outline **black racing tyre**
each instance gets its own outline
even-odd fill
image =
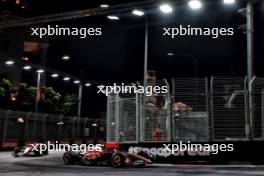
[[[74,157],[71,152],[68,151],[64,153],[63,156],[63,160],[64,164],[74,164],[75,160],[74,162]]]
[[[46,151],[43,151],[43,155],[48,155],[48,149],[44,150]]]
[[[41,155],[40,151],[35,150],[33,151],[36,156],[41,156],[42,154]]]
[[[21,150],[21,148],[19,147],[15,147],[15,148],[12,153],[12,156],[16,157],[20,156],[18,154]]]
[[[125,165],[125,161],[126,157],[124,153],[120,152],[115,152],[112,156],[111,161],[112,167],[117,168],[124,167]]]

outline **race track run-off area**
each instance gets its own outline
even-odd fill
[[[143,168],[131,168],[133,167],[125,168],[115,168],[103,166],[93,166],[71,165],[64,165],[62,158],[62,152],[50,152],[49,155],[40,157],[32,156],[14,158],[11,154],[11,152],[0,152],[0,176],[55,176],[65,176],[76,175],[80,176],[85,175],[101,176],[104,175],[115,176],[124,175],[129,176],[142,175],[146,176],[155,175],[162,176],[160,175],[173,176],[198,176],[203,175],[214,176],[225,176],[229,175],[236,176],[264,176],[264,166],[246,165],[230,165],[226,166],[214,165],[179,165],[163,164],[155,163],[151,166]]]

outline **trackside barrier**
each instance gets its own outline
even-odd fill
[[[251,81],[250,87],[251,85],[252,93],[251,91],[252,101],[252,111],[253,117],[252,122],[253,130],[253,136],[254,140],[263,140],[264,138],[264,97],[264,78],[256,77]]]
[[[107,120],[71,117],[67,117],[56,115],[22,112],[6,110],[0,110],[0,149],[12,148],[20,142],[26,143],[35,142],[57,141],[65,143],[81,142],[88,143],[104,142],[105,138],[108,142],[121,143],[159,143],[185,141],[199,142],[216,141],[260,141],[264,139],[264,78],[255,77],[250,81],[243,77],[210,77],[212,78],[187,79],[155,80],[147,84],[151,86],[157,85],[168,87],[168,93],[155,94],[148,96],[139,93],[121,94],[112,94],[107,97]],[[137,85],[143,85],[138,82]]]
[[[138,100],[138,105],[139,103],[142,108],[141,109],[140,115],[138,117],[140,120],[140,142],[150,142],[154,141],[159,142],[165,142],[170,141],[171,137],[171,115],[170,111],[171,101],[169,86],[167,80],[155,80],[151,81],[148,81],[147,87],[148,86],[158,86],[160,87],[165,86],[169,89],[167,93],[163,93],[157,94],[154,93],[150,96],[143,95]]]
[[[147,84],[152,86],[163,85],[167,86],[169,91],[165,94],[155,94],[149,97],[142,94],[130,96],[115,94],[109,95],[107,101],[107,141],[119,143],[157,143],[187,141],[195,142],[226,141],[255,141],[264,139],[264,78],[254,77],[251,81],[244,77],[212,77],[210,78],[194,78],[172,79],[170,82],[166,80],[153,80]],[[139,83],[136,85],[143,85]]]
[[[237,77],[236,78],[224,77],[218,78],[211,78],[211,117],[212,123],[213,135],[212,139],[221,141],[228,140],[249,140],[249,131],[248,121],[249,115],[248,102],[247,79],[242,77],[241,78]]]
[[[208,82],[206,78],[200,79],[193,79],[172,79],[172,102],[173,102],[171,110],[172,116],[172,120],[173,124],[172,126],[173,136],[172,141],[176,142],[179,141],[196,141],[205,142],[209,140],[209,132],[208,99]]]
[[[41,114],[4,110],[0,110],[0,149],[8,149],[13,148],[18,145],[24,145],[29,143],[42,142],[46,143],[49,141],[53,143],[57,141],[60,143],[65,143],[69,144],[75,142],[79,144],[88,142],[90,143],[94,143],[97,141],[103,142],[105,138],[105,120],[72,117],[68,117],[53,115]]]

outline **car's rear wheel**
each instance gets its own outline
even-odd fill
[[[64,164],[73,164],[73,162],[74,164],[73,157],[70,152],[65,152],[63,155],[63,160]]]
[[[126,157],[124,153],[121,152],[117,152],[113,154],[111,159],[111,163],[114,168],[123,167],[125,165],[125,161]]]

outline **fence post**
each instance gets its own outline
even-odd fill
[[[208,101],[209,103],[209,98],[208,93],[209,95],[208,86],[209,86],[208,83],[208,79],[209,78],[205,77],[205,95],[206,107],[207,119],[208,117],[207,121],[208,125],[207,140],[210,138],[210,126],[211,128],[210,122],[209,109],[209,105]]]
[[[253,120],[254,116],[253,109],[253,104],[252,89],[252,84],[253,84],[256,77],[255,75],[251,80],[248,80],[249,82],[248,88],[249,92],[248,101],[249,99],[249,120],[248,124],[249,128],[250,139],[251,141],[254,137],[254,124]]]
[[[247,89],[248,85],[248,81],[249,82],[247,77],[245,77],[244,83],[245,97],[244,101],[245,107],[245,129],[246,139],[250,139],[250,124],[249,126],[250,122],[249,123],[250,119],[249,121],[250,117],[249,119],[250,115],[250,111],[249,108],[250,110],[249,103],[249,90]]]
[[[140,139],[140,124],[141,126],[140,121],[140,111],[139,96],[137,92],[136,95],[136,101],[135,99],[136,107],[136,143],[139,143]]]
[[[62,140],[61,139],[61,134],[62,128],[61,130],[62,126],[63,125],[60,125],[56,122],[60,122],[63,118],[63,116],[59,117],[55,122],[56,127],[57,125],[58,131],[58,141]]]
[[[137,104],[138,102],[139,117],[138,115],[139,121],[139,132],[138,130],[139,135],[138,133],[139,138],[139,142],[143,142],[145,137],[145,134],[143,130],[144,124],[144,115],[146,115],[142,113],[145,112],[142,110],[146,107],[143,107],[143,99],[142,94],[139,94],[138,97]],[[137,85],[140,86],[140,84],[141,83],[137,82]]]
[[[214,90],[213,85],[214,81],[214,77],[212,76],[210,80],[210,91],[209,89],[210,93],[210,118],[209,116],[210,120],[210,141],[213,141],[215,139],[214,130],[214,101],[213,103],[214,97]]]
[[[89,132],[90,134],[90,129],[86,126],[88,126],[88,120],[87,116],[84,120],[84,130],[83,128],[84,132],[83,130],[85,141],[86,144],[87,142],[87,137],[88,139],[90,135]],[[108,138],[108,135],[107,136]],[[108,143],[108,140],[107,141]]]
[[[4,143],[3,141],[6,139],[7,133],[8,119],[8,118],[10,111],[9,110],[5,112],[4,124],[3,128],[3,132],[2,143],[2,147]]]
[[[173,113],[173,110],[175,102],[175,81],[172,77],[172,90],[171,103],[170,107],[171,115],[171,123],[172,121],[171,126],[171,142],[176,142],[174,141],[175,137],[175,121]]]
[[[120,111],[119,106],[119,94],[115,94],[115,142],[119,142],[120,140],[120,136],[119,121],[119,109]]]
[[[261,126],[262,134],[261,139],[264,139],[264,103],[263,105],[264,101],[264,90],[262,87],[261,94],[261,122],[262,120]]]
[[[111,126],[112,124],[111,120],[111,116],[113,116],[112,108],[111,105],[112,107],[112,102],[114,102],[114,101],[112,97],[114,96],[110,95],[108,96],[107,97],[107,110],[106,125],[106,141],[109,142],[111,141],[112,143],[111,138]]]
[[[171,138],[172,134],[171,132],[172,130],[171,121],[172,123],[171,118],[171,98],[170,87],[168,82],[167,79],[164,79],[164,81],[168,89],[168,91],[166,97],[165,103],[167,103],[166,114],[166,134],[168,134],[168,136],[166,136],[166,141],[168,142],[172,142]]]
[[[38,114],[36,113],[34,113],[33,124],[33,133],[34,139],[32,140],[36,140],[36,135],[34,134],[36,134],[37,120]]]
[[[24,136],[24,138],[25,142],[28,138],[28,134],[29,122],[30,115],[33,113],[30,112],[28,113],[27,114],[25,122]]]
[[[77,117],[73,117],[72,119],[72,123],[71,130],[72,128],[71,139],[70,140],[74,139],[75,137],[76,139],[76,121]]]
[[[46,136],[46,126],[47,116],[46,113],[43,119],[43,123],[42,126],[43,124],[42,128],[43,126],[42,131],[42,136],[43,142],[45,142]],[[48,140],[49,140],[49,139],[48,138]]]
[[[106,141],[109,142],[110,142],[111,136],[110,138],[111,133],[110,135],[111,127],[111,122],[110,117],[111,119],[111,112],[110,114],[111,108],[110,103],[112,99],[112,95],[108,95],[110,96],[107,96],[107,109],[106,124]],[[86,123],[85,124],[86,126]]]
[[[77,117],[77,128],[76,133],[77,131],[77,137],[80,138],[81,138],[80,130],[81,124],[81,118]]]

